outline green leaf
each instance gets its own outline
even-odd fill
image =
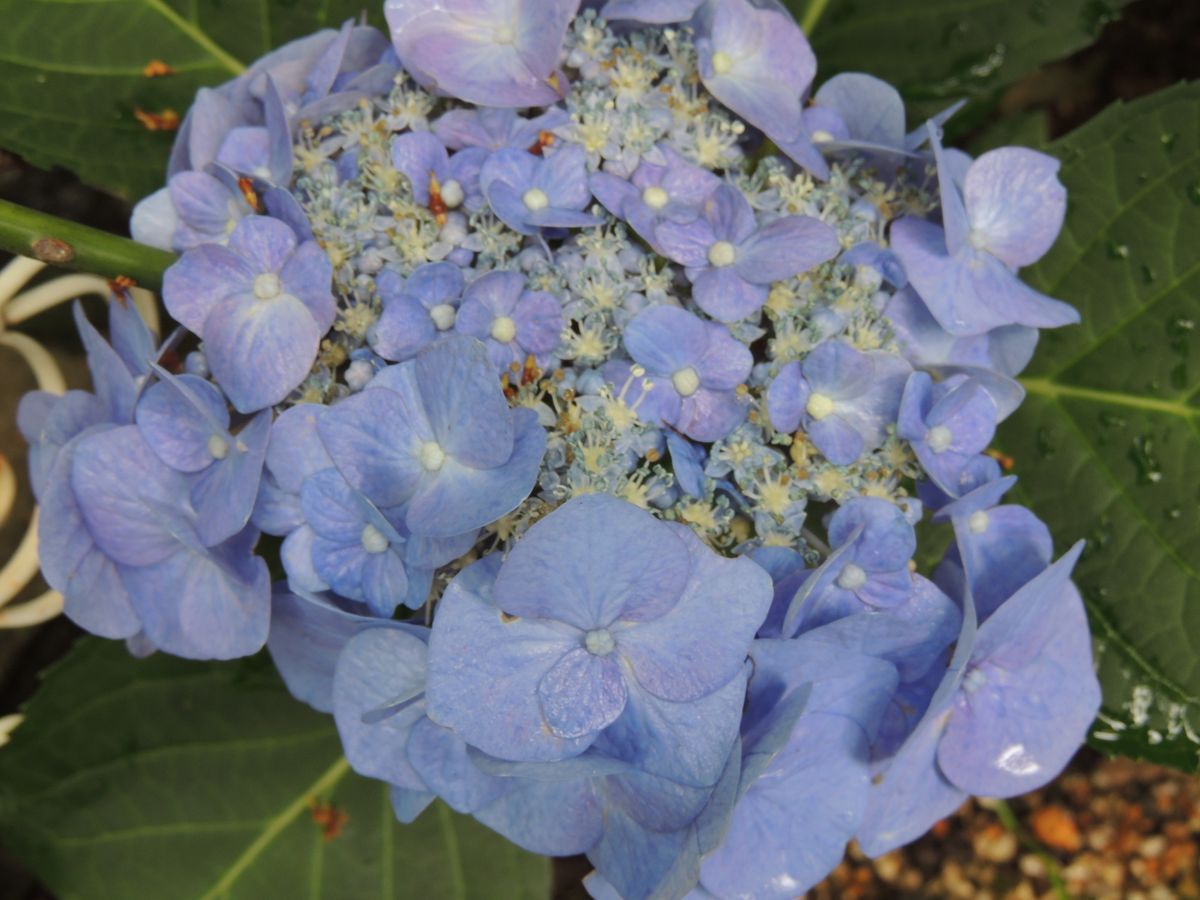
[[[147,130],[134,111],[186,113],[198,88],[228,81],[258,57],[292,39],[360,15],[364,9],[377,16],[383,5],[375,0],[109,0],[85,2],[56,0],[0,0],[0,144],[41,166],[63,165],[89,182],[135,200],[163,185],[173,132]],[[162,60],[175,71],[173,75],[148,79],[143,70],[153,60]]]
[[[810,26],[810,39],[817,55],[820,81],[841,71],[865,71],[898,86],[910,104],[910,118],[916,119],[935,112],[957,98],[991,92],[1046,63],[1094,42],[1104,24],[1116,17],[1127,0],[855,0],[789,0],[799,19]]]
[[[1191,770],[1200,769],[1200,203],[1200,85],[1182,85],[1128,105],[1119,104],[1049,148],[1063,160],[1061,176],[1069,191],[1069,209],[1063,234],[1048,257],[1022,274],[1035,288],[1076,305],[1084,318],[1081,326],[1043,333],[1037,357],[1023,379],[1029,393],[1024,405],[1000,431],[1000,444],[1016,460],[1021,498],[1050,524],[1062,549],[1082,536],[1090,543],[1077,572],[1098,645],[1105,709],[1092,737],[1096,745]]]
[[[410,827],[395,822],[385,785],[358,777],[347,768],[331,718],[311,711],[288,696],[265,656],[234,663],[194,663],[163,656],[135,661],[119,643],[87,639],[48,675],[9,745],[0,751],[0,844],[27,863],[60,899],[104,897],[108,900],[294,897],[540,900],[549,896],[549,861],[523,852],[473,820],[435,804]],[[311,804],[330,804],[348,816],[339,834],[326,841]]]

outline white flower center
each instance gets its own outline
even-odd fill
[[[444,303],[433,306],[430,310],[430,315],[436,327],[440,331],[446,331],[453,327],[456,321],[456,309],[450,303]]]
[[[512,44],[515,40],[516,34],[512,26],[504,24],[497,27],[494,31],[493,36],[496,43],[504,45]]]
[[[661,187],[657,186],[649,186],[643,192],[642,199],[645,205],[654,210],[660,210],[666,207],[670,201],[670,197],[667,191]]]
[[[525,206],[529,211],[534,212],[540,211],[548,207],[549,203],[549,199],[546,193],[542,190],[538,188],[530,188],[523,196],[523,202]]]
[[[809,397],[806,404],[806,411],[813,419],[818,421],[822,420],[833,413],[835,406],[833,400],[824,394],[813,392]]]
[[[446,455],[444,451],[436,441],[429,441],[422,444],[419,454],[421,465],[428,471],[437,471],[442,467],[446,459]]]
[[[689,397],[696,393],[700,386],[700,379],[698,374],[694,368],[689,366],[678,370],[672,376],[672,383],[676,391],[683,397]]]
[[[588,652],[597,656],[605,656],[611,653],[615,648],[615,641],[610,631],[604,628],[588,631],[585,636],[584,643]]]
[[[950,446],[953,440],[953,436],[949,428],[943,425],[938,425],[928,430],[925,436],[925,440],[932,452],[939,454],[946,451]]]
[[[837,579],[837,585],[841,588],[850,591],[854,591],[860,588],[867,582],[868,578],[866,572],[859,566],[853,563],[848,563],[841,571]]]
[[[734,245],[727,241],[718,241],[711,246],[708,251],[708,259],[711,265],[715,267],[726,267],[731,265],[735,262],[737,254]]]
[[[501,343],[508,343],[514,340],[516,336],[516,324],[512,318],[507,316],[499,316],[493,320],[490,332],[492,338]]]
[[[440,195],[443,203],[447,209],[455,209],[462,205],[465,199],[465,194],[462,185],[456,180],[450,180],[441,186]]]
[[[717,51],[712,56],[711,63],[714,73],[718,75],[723,75],[728,73],[733,67],[733,59],[729,54],[723,51]]]
[[[228,442],[221,436],[217,434],[212,434],[208,440],[207,445],[208,453],[216,460],[223,460],[228,455],[229,447]]]
[[[372,524],[368,524],[363,528],[360,539],[363,549],[370,554],[379,554],[384,552],[389,548],[390,543],[384,534]]]
[[[262,273],[255,277],[253,288],[256,298],[264,301],[273,299],[279,296],[282,292],[282,286],[279,277],[274,273]]]
[[[963,681],[963,689],[965,693],[970,694],[975,692],[986,683],[987,678],[983,671],[977,668],[972,668],[965,675]]]
[[[982,232],[973,229],[968,232],[967,240],[969,244],[977,250],[986,250],[987,238]]]
[[[981,534],[987,531],[990,523],[990,518],[987,512],[981,510],[973,513],[968,520],[968,526],[970,531],[975,534]]]
[[[819,129],[812,133],[811,137],[812,143],[826,143],[834,140],[834,135],[825,130]]]

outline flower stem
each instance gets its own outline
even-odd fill
[[[123,276],[133,279],[137,286],[156,291],[161,289],[163,272],[177,259],[173,254],[102,231],[5,201],[0,200],[0,250],[37,259],[52,265],[111,278]]]
[[[810,37],[817,25],[830,0],[810,0],[805,9],[804,14],[800,23],[801,28],[805,35]]]

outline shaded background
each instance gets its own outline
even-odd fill
[[[917,843],[869,864],[854,852],[811,896],[819,898],[948,897],[1029,899],[1056,895],[1054,873],[1069,896],[1158,900],[1200,897],[1200,779],[1125,760],[1108,761],[1084,749],[1061,780],[1000,810],[972,802]],[[1116,100],[1131,100],[1181,81],[1200,78],[1200,3],[1195,0],[1140,0],[1126,7],[1121,19],[1108,25],[1095,45],[1022,80],[994,99],[992,114],[957,143],[973,148],[1008,142],[1032,144],[1067,133]],[[66,172],[38,170],[0,149],[0,198],[125,235],[129,207],[109,195],[86,187]],[[38,673],[65,653],[80,632],[62,617],[39,628],[0,633],[0,716],[16,711],[36,688]],[[11,519],[0,527],[0,560],[6,560],[22,536],[33,505],[24,478],[25,450],[13,420],[20,395],[34,387],[33,378],[16,355],[0,347],[0,449],[22,476],[21,493]],[[54,351],[71,387],[87,387],[87,374],[66,305],[21,327]],[[0,848],[0,900],[53,900],[36,881]],[[585,898],[578,881],[590,868],[584,859],[559,863],[557,898]],[[38,582],[28,591],[31,595],[45,588]]]

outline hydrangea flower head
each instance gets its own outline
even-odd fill
[[[42,565],[73,619],[92,631],[185,656],[223,658],[268,649],[294,695],[334,716],[352,768],[389,784],[394,813],[407,823],[437,798],[536,853],[589,856],[589,890],[599,897],[795,897],[834,866],[851,836],[876,853],[914,837],[972,792],[1003,796],[1043,782],[1064,764],[1096,709],[1085,623],[1069,574],[1076,550],[1055,564],[1048,530],[1029,511],[1001,499],[1013,483],[986,452],[997,422],[1016,409],[1038,329],[1073,322],[1073,311],[1022,286],[1015,271],[1044,254],[1062,223],[1063,196],[1052,159],[1010,147],[971,159],[940,144],[937,130],[956,106],[909,133],[899,93],[868,74],[844,73],[815,85],[816,61],[804,35],[776,0],[389,0],[390,37],[352,21],[275,50],[227,84],[202,90],[180,129],[164,189],[137,206],[137,238],[183,252],[166,276],[165,305],[182,325],[161,349],[135,314],[111,305],[108,340],[77,312],[95,391],[31,395],[19,412],[42,510]],[[925,514],[952,523],[956,538],[933,573],[920,571],[916,527]]]

